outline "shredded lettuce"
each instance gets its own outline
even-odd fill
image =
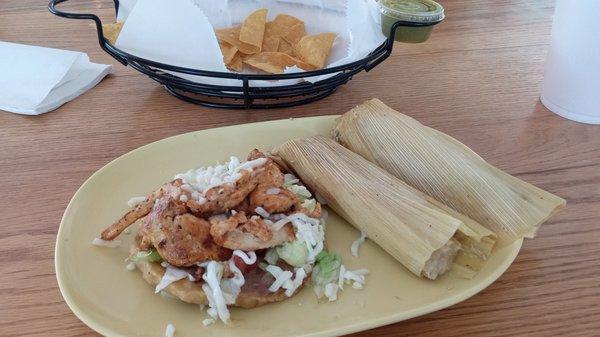
[[[269,248],[265,254],[264,260],[269,264],[272,265],[276,265],[279,258],[276,248]]]
[[[282,185],[286,188],[290,188],[289,187],[295,184],[298,184],[299,183],[299,179],[295,178],[296,179],[292,179],[287,181]]]
[[[317,255],[315,267],[312,272],[312,277],[313,289],[318,298],[322,298],[325,291],[325,286],[329,283],[336,282],[338,281],[341,264],[341,259],[339,255],[334,253],[330,253],[324,250]]]
[[[298,182],[294,182],[294,180],[290,181],[288,184],[283,186],[293,193],[302,201],[303,201],[311,197],[312,195],[308,189],[304,186],[303,185],[299,185]]]
[[[316,207],[316,200],[311,198],[312,199],[307,199],[302,202],[302,207],[306,208],[309,212],[313,213]]]
[[[130,260],[134,262],[144,260],[142,261],[154,262],[158,262],[162,261],[162,257],[159,254],[156,249],[153,249],[149,251],[139,251],[130,257]]]
[[[269,264],[263,261],[261,261],[258,265],[259,269],[260,269],[264,271],[266,271],[266,268]]]
[[[282,259],[290,265],[294,267],[298,267],[302,266],[307,263],[308,254],[308,250],[305,243],[298,240],[291,242],[287,242],[280,246],[276,248],[277,253],[281,259]]]

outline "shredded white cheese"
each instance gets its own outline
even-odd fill
[[[355,289],[360,290],[364,288],[364,285],[358,282],[353,282],[352,287]]]
[[[268,265],[265,270],[270,273],[275,279],[274,283],[267,289],[271,292],[275,292],[279,290],[283,286],[285,282],[290,280],[293,275],[290,271],[283,271],[280,267],[272,265]],[[291,288],[291,283],[287,286]]]
[[[275,223],[270,226],[275,230],[278,230],[289,222],[293,224],[297,240],[305,245],[308,252],[305,263],[302,267],[294,269],[295,278],[293,272],[285,271],[275,265],[279,258],[276,249],[269,249],[265,255],[265,261],[269,264],[264,268],[276,279],[269,288],[272,293],[282,288],[286,290],[285,292],[287,296],[292,296],[295,291],[301,286],[305,277],[311,272],[312,268],[311,264],[315,262],[316,256],[323,250],[325,237],[324,230],[324,221],[319,219],[311,218],[302,213],[296,213],[288,216],[283,216]]]
[[[351,245],[350,251],[351,251],[352,256],[357,257],[358,257],[358,253],[359,247],[361,244],[365,242],[366,236],[363,232],[361,232],[359,238],[356,239]]]
[[[209,308],[206,312],[213,318],[203,321],[208,325],[212,324],[215,319],[219,318],[225,323],[229,323],[230,315],[227,306],[235,303],[243,285],[245,284],[245,279],[242,273],[234,261],[234,256],[239,257],[245,264],[250,265],[256,263],[257,259],[256,253],[252,251],[247,253],[240,250],[235,250],[232,255],[231,259],[226,262],[229,269],[235,277],[223,279],[222,276],[224,269],[224,264],[216,261],[209,261],[198,264],[206,268],[203,278],[205,283],[201,286],[206,295],[209,303]]]
[[[366,269],[349,270],[343,265],[341,265],[337,282],[331,282],[325,285],[323,293],[328,299],[330,301],[335,301],[337,297],[338,290],[343,290],[343,285],[352,283],[352,288],[360,290],[364,288],[365,282],[365,276],[370,272]]]
[[[324,294],[328,299],[330,302],[333,301],[337,300],[338,285],[334,283],[329,283],[325,285]]]
[[[111,248],[115,248],[121,245],[121,241],[119,240],[105,240],[98,238],[94,238],[92,242],[93,245],[103,247]]]
[[[173,337],[175,333],[175,327],[174,325],[169,323],[166,328],[165,333],[165,337]]]
[[[268,218],[270,217],[270,213],[267,212],[264,208],[260,207],[256,207],[255,209],[255,213],[256,213],[262,217],[263,218]]]
[[[293,221],[294,220],[302,220],[303,222],[307,222],[310,224],[314,225],[318,225],[321,221],[319,219],[311,218],[306,215],[303,213],[295,213],[288,216],[286,216],[275,222],[272,228],[275,232],[279,230],[286,224]]]
[[[351,270],[347,270],[344,268],[345,269],[343,275],[344,283],[348,283],[353,282],[353,286],[355,288],[354,284],[356,283],[362,286],[364,286],[365,282],[365,276],[369,273],[368,269],[358,269],[353,271]]]
[[[273,265],[269,265],[264,269],[268,272],[276,279],[269,288],[269,291],[273,292],[277,292],[281,288],[285,289],[285,295],[290,298],[295,292],[302,284],[304,279],[308,275],[304,267],[295,268],[295,274],[289,271],[283,271],[280,267]]]
[[[287,297],[291,297],[295,292],[302,284],[304,279],[307,275],[305,270],[301,267],[302,268],[295,268],[295,276],[288,288],[285,290],[285,294]]]
[[[129,271],[133,271],[137,269],[136,268],[135,262],[129,262],[126,266],[125,268]]]
[[[305,244],[308,251],[307,263],[314,263],[317,255],[322,251],[324,246],[323,242],[325,238],[324,228],[324,224],[321,220],[309,217],[302,213],[295,213],[284,218],[276,222],[272,227],[277,230],[284,226],[286,223],[291,222],[295,229],[296,239]]]
[[[177,281],[188,277],[188,272],[171,266],[167,264],[165,272],[159,283],[155,286],[155,293],[158,293],[164,289],[172,283]]]
[[[233,259],[228,260],[228,266],[230,270],[234,275],[234,277],[230,279],[232,283],[239,287],[243,286],[245,282],[245,279],[242,272],[241,271],[236,265]]]
[[[338,285],[339,289],[343,290],[344,280],[344,276],[346,269],[344,265],[341,265],[340,268],[338,279]]]
[[[308,251],[307,263],[314,263],[316,256],[322,251],[324,246],[323,243],[325,236],[323,223],[320,219],[311,218],[302,213],[296,213],[291,215],[284,217],[276,222],[272,225],[273,230],[276,231],[280,229],[285,225],[290,222],[292,223],[295,229],[296,239],[305,244]]]
[[[211,261],[207,264],[205,273],[202,275],[205,282],[202,287],[208,299],[209,303],[210,309],[216,310],[218,317],[225,323],[229,322],[230,314],[227,308],[226,300],[223,293],[220,282],[223,274],[224,266],[220,263],[215,261]]]
[[[235,182],[242,177],[241,170],[250,171],[262,166],[267,162],[267,158],[260,158],[250,161],[241,162],[237,157],[230,157],[230,161],[225,164],[193,169],[175,176],[175,179],[181,179],[183,183],[181,187],[183,190],[189,192],[196,201],[201,204],[206,202],[204,195],[206,191],[214,187],[221,185]]]
[[[274,221],[278,221],[286,217],[287,215],[279,213],[275,214],[271,214],[271,215],[270,219]]]
[[[207,312],[211,318],[215,319],[218,318],[218,314],[216,308],[211,308],[207,309]]]
[[[127,203],[130,208],[136,207],[138,205],[146,200],[146,197],[142,196],[139,196],[135,197],[131,197],[128,201]]]
[[[275,188],[271,188],[267,189],[266,194],[269,195],[278,195],[281,191],[281,189],[279,188],[273,187]]]
[[[246,253],[240,250],[234,250],[234,251],[232,255],[239,256],[246,265],[251,265],[255,263],[256,263],[257,259],[256,253],[253,251]]]

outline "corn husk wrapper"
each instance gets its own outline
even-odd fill
[[[427,262],[434,252],[452,240],[460,240],[462,234],[457,234],[457,230],[465,224],[436,206],[438,202],[394,177],[380,168],[328,138],[317,136],[287,142],[275,149],[274,153],[286,162],[310,188],[324,198],[332,209],[359,229],[416,275],[421,276]],[[465,270],[473,270],[468,266],[463,266]]]
[[[453,209],[468,216],[496,234],[501,245],[505,245],[525,237],[533,237],[539,226],[550,217],[565,206],[565,200],[525,182],[502,171],[489,164],[463,144],[449,136],[421,124],[417,121],[390,108],[376,98],[353,109],[337,120],[332,130],[334,138],[351,150],[383,168],[406,183],[438,200]]]

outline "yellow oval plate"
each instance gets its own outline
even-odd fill
[[[495,250],[485,267],[474,280],[459,279],[450,273],[433,282],[417,278],[386,253],[369,240],[360,247],[360,255],[356,259],[349,254],[350,244],[359,236],[356,229],[332,213],[326,233],[328,249],[342,254],[344,264],[349,268],[369,268],[365,290],[356,290],[349,286],[339,294],[338,301],[318,303],[312,289],[305,288],[298,295],[283,302],[250,310],[232,309],[233,324],[228,326],[218,323],[206,328],[201,321],[208,316],[198,307],[154,294],[153,288],[144,281],[138,271],[126,271],[124,262],[133,234],[121,235],[122,245],[115,249],[94,246],[90,243],[100,232],[128,209],[126,203],[130,197],[146,195],[181,171],[225,161],[231,155],[244,156],[253,148],[268,150],[288,139],[319,134],[327,134],[335,116],[290,119],[220,128],[179,135],[144,146],[114,160],[94,174],[80,187],[65,211],[57,237],[55,261],[59,287],[68,305],[81,321],[105,336],[163,336],[168,323],[175,324],[177,337],[192,336],[318,336],[346,334],[408,319],[450,306],[466,299],[482,290],[495,280],[510,266],[521,246],[520,240],[510,246]]]

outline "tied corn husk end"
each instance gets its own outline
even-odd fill
[[[323,198],[331,208],[375,242],[417,276],[423,276],[433,279],[448,270],[456,256],[460,257],[461,240],[469,242],[471,233],[457,234],[457,231],[465,226],[463,222],[436,206],[437,202],[423,193],[411,187],[360,156],[352,152],[330,139],[320,136],[288,141],[274,150],[274,154],[283,159],[309,187]]]
[[[336,120],[331,134],[341,144],[379,166],[413,187],[427,194],[453,209],[473,219],[497,235],[499,244],[503,246],[525,237],[533,237],[541,224],[564,207],[566,203],[564,199],[538,188],[506,173],[489,164],[466,146],[450,136],[423,125],[414,119],[390,108],[378,99],[373,99],[355,108]]]

